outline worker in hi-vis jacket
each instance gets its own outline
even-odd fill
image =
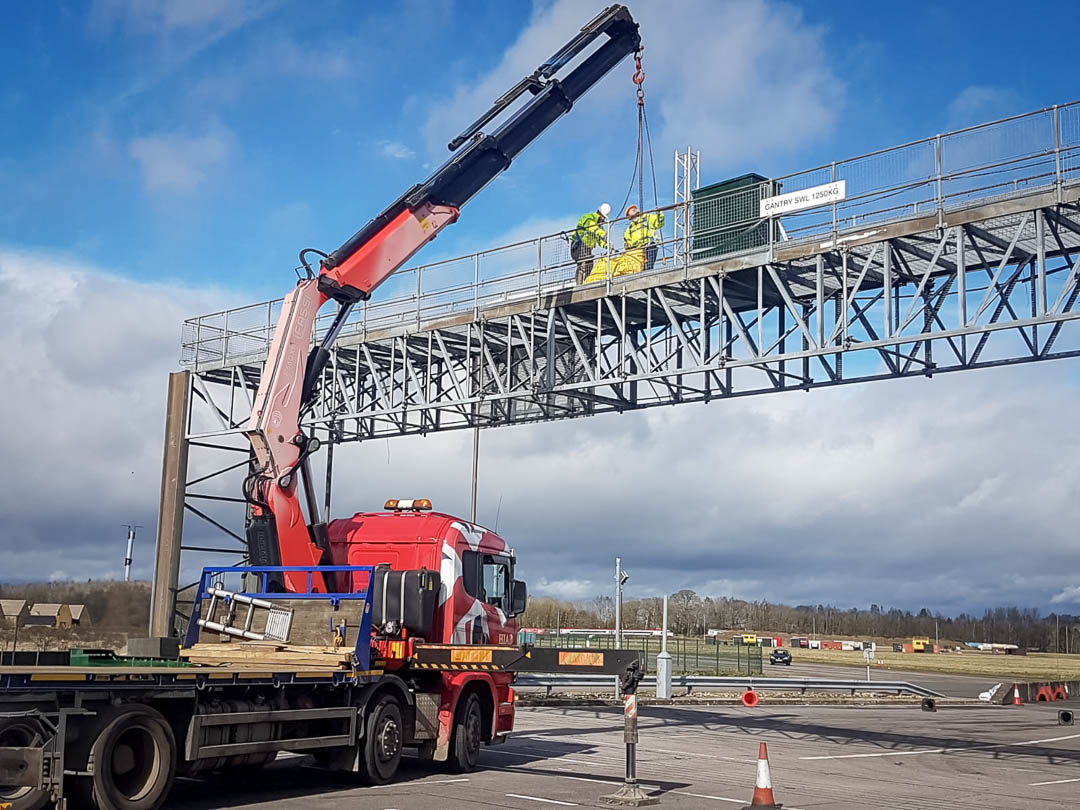
[[[604,225],[611,212],[611,206],[605,202],[600,205],[595,212],[589,212],[581,217],[573,234],[570,248],[571,256],[577,265],[576,283],[582,283],[592,270],[594,262],[592,252],[595,247],[607,248],[608,244]]]
[[[629,222],[624,235],[624,246],[626,250],[644,249],[645,255],[644,271],[653,269],[658,251],[657,241],[665,220],[663,212],[655,212],[642,215],[637,205],[632,205],[625,211]]]

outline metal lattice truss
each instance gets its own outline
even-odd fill
[[[614,278],[608,285],[571,289],[420,326],[408,325],[341,338],[322,383],[321,400],[305,422],[339,441],[544,421],[657,406],[1070,357],[1080,353],[1080,309],[1074,309],[1080,289],[1080,208],[1075,187],[905,220],[810,244],[775,245],[754,254],[694,264],[645,277]],[[248,415],[261,364],[253,361],[204,371],[193,376],[196,397],[210,407],[213,423],[190,439],[238,432]]]

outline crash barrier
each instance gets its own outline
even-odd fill
[[[1000,689],[993,693],[991,702],[1003,705],[1015,704],[1014,694],[1019,697],[1019,705],[1028,703],[1062,701],[1075,699],[1080,693],[1080,681],[1059,681],[1021,682],[1015,683],[1013,689]]]
[[[675,675],[671,677],[673,688],[685,689],[688,695],[695,690],[735,690],[752,691],[769,690],[805,693],[809,691],[850,691],[853,695],[859,692],[868,693],[890,692],[938,698],[944,695],[906,681],[825,679],[811,678],[758,678]],[[561,690],[579,688],[609,688],[618,682],[606,675],[520,673],[515,679],[515,687],[529,687],[544,688],[549,696],[556,689]],[[647,676],[641,680],[640,686],[647,689],[656,689],[656,676]]]

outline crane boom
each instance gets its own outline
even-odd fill
[[[329,563],[326,526],[316,502],[308,460],[320,443],[300,429],[301,414],[313,404],[331,348],[354,304],[368,298],[375,289],[445,227],[456,221],[461,208],[504,170],[533,141],[625,57],[641,49],[638,28],[626,6],[612,5],[583,27],[577,35],[537,69],[514,86],[448,145],[452,156],[424,182],[413,187],[321,261],[317,275],[301,257],[309,272],[284,300],[246,430],[256,461],[256,470],[245,480],[245,497],[252,506],[247,533],[249,560],[252,565],[324,565]],[[337,315],[317,347],[310,349],[316,313],[330,299],[340,304]],[[527,93],[532,95],[490,135],[480,131]],[[607,37],[563,78],[556,76],[603,36]],[[291,582],[287,572],[280,584],[290,590],[309,591],[308,582]],[[325,592],[332,583],[314,582],[311,588]],[[302,487],[308,518],[299,500]]]

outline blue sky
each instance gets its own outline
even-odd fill
[[[70,252],[132,277],[200,284],[212,280],[254,300],[281,294],[300,246],[334,247],[445,155],[440,147],[489,96],[469,95],[475,85],[503,89],[519,76],[499,69],[507,52],[552,11],[550,3],[462,1],[394,4],[99,0],[10,4],[4,13],[9,46],[0,60],[0,179],[12,202],[0,215],[0,243]],[[894,4],[850,2],[747,4],[771,18],[750,33],[778,37],[792,52],[740,53],[748,61],[733,71],[709,58],[693,89],[695,55],[723,47],[728,15],[749,16],[739,5],[706,3],[665,14],[663,2],[631,4],[642,23],[661,194],[670,196],[672,144],[698,144],[708,181],[751,170],[773,176],[987,119],[1072,99],[1076,93],[1068,48],[1044,48],[1032,59],[1029,43],[1050,42],[1080,14],[1071,4],[1044,3],[1019,16],[1003,3]],[[482,245],[531,221],[546,224],[588,209],[600,197],[620,199],[629,177],[634,139],[631,65],[626,62],[571,115],[540,140],[505,177],[485,192],[423,258],[446,256]],[[768,90],[792,85],[814,76],[820,109],[778,123],[791,131],[749,156],[727,147],[721,129],[732,126],[757,131],[776,113]],[[727,91],[718,99],[710,89],[739,81],[752,101]],[[653,68],[676,59],[688,63],[686,72]],[[559,15],[584,22],[587,3]],[[542,41],[570,36],[565,25]],[[688,17],[699,27],[686,35]]]
[[[445,144],[496,97],[562,45],[603,3],[574,0],[363,3],[232,0],[91,0],[5,4],[0,74],[0,375],[11,388],[0,401],[0,420],[11,426],[0,474],[0,579],[116,575],[128,523],[156,525],[166,374],[178,367],[183,318],[280,296],[290,288],[299,248],[332,249],[445,158]],[[596,537],[622,537],[636,595],[686,587],[754,599],[965,610],[1003,603],[1080,605],[1073,526],[1080,517],[1080,454],[1080,426],[1067,415],[1075,398],[1075,365],[1064,363],[714,404],[484,433],[480,517],[490,523],[502,503],[500,527],[519,550],[534,591],[580,599],[607,590],[612,549]],[[774,177],[971,124],[1076,99],[1075,58],[1060,36],[1080,22],[1075,4],[983,2],[913,3],[637,0],[630,7],[643,29],[647,94],[661,200],[670,199],[672,149],[691,144],[702,151],[703,184],[753,171]],[[630,178],[637,130],[631,62],[617,68],[464,210],[461,220],[416,258],[425,262],[561,229],[602,200],[620,203]],[[468,436],[442,435],[344,449],[335,459],[339,492],[359,492],[363,508],[393,496],[423,495],[460,514],[468,510]],[[720,517],[710,526],[671,511],[671,503],[708,497]],[[595,492],[602,478],[605,508],[578,502],[568,527],[566,493]],[[140,535],[135,574],[151,571],[149,543]],[[944,535],[950,556],[928,574],[925,556],[939,552]],[[737,489],[715,486],[717,472],[734,470]],[[787,576],[798,554],[801,576]],[[671,470],[660,484],[649,473]],[[1026,554],[1011,550],[1023,535]]]

